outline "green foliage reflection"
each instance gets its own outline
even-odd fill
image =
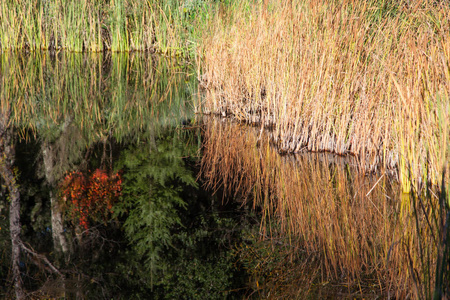
[[[233,277],[237,271],[234,265],[234,258],[231,251],[224,251],[224,244],[231,248],[232,238],[239,237],[239,229],[233,235],[229,234],[236,225],[236,221],[219,215],[218,210],[206,211],[211,208],[211,199],[200,193],[191,166],[195,161],[191,158],[196,152],[196,146],[187,142],[179,135],[188,133],[170,130],[167,134],[159,136],[154,142],[142,142],[137,145],[132,145],[123,153],[117,167],[123,170],[124,185],[121,202],[114,207],[115,214],[120,217],[126,217],[123,226],[133,249],[128,254],[132,265],[127,269],[142,282],[141,288],[145,286],[152,289],[144,292],[151,294],[153,298],[180,299],[223,299],[233,287]]]
[[[152,272],[158,269],[157,265],[161,253],[164,248],[172,244],[172,237],[170,233],[170,228],[175,225],[180,225],[180,218],[177,213],[178,208],[185,208],[186,204],[180,196],[181,188],[180,184],[196,186],[195,177],[185,169],[182,157],[184,145],[175,139],[162,138],[154,149],[151,145],[138,148],[130,149],[123,155],[118,167],[124,170],[124,184],[122,201],[115,209],[116,213],[121,214],[128,212],[128,217],[124,224],[127,235],[135,246],[139,254],[146,257],[146,263]]]

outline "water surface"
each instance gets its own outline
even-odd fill
[[[237,266],[233,247],[242,240],[242,233],[257,224],[249,211],[232,201],[224,202],[220,193],[215,195],[203,189],[201,180],[197,180],[201,143],[201,129],[193,118],[193,97],[196,91],[196,80],[189,68],[171,60],[132,54],[94,54],[88,55],[61,53],[53,56],[43,53],[23,55],[5,53],[0,56],[1,62],[0,82],[3,117],[9,116],[9,129],[13,131],[15,155],[7,159],[15,160],[17,178],[20,188],[22,240],[37,253],[44,255],[60,273],[52,272],[42,259],[37,261],[22,251],[19,264],[24,287],[31,297],[49,297],[122,299],[131,298],[232,298],[245,293],[245,270]],[[3,188],[1,204],[2,284],[5,298],[14,295],[9,271],[11,244],[8,226],[8,192]],[[63,221],[58,230],[57,216]]]
[[[433,245],[425,215],[434,210],[428,209],[419,219],[387,173],[363,174],[357,172],[357,160],[320,153],[312,154],[280,155],[270,141],[270,133],[221,118],[194,115],[194,108],[198,103],[197,77],[191,67],[175,60],[136,54],[25,54],[3,53],[0,57],[0,92],[2,120],[8,120],[5,135],[12,138],[15,152],[8,152],[5,162],[14,162],[13,172],[20,191],[21,238],[27,248],[42,256],[36,258],[22,250],[18,263],[25,290],[32,297],[104,299],[150,298],[183,299],[345,297],[408,297],[415,283],[408,270],[421,272],[426,264],[418,254],[419,245]],[[9,228],[9,193],[3,184],[0,198],[1,295],[14,297],[11,273],[11,238]],[[435,257],[435,248],[427,246],[420,250],[430,257]]]

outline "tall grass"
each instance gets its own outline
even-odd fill
[[[115,52],[120,52],[156,50],[165,54],[178,54],[189,55],[193,53],[192,45],[197,43],[196,39],[218,4],[210,0],[188,1],[172,1],[152,0],[147,1],[131,0],[86,0],[76,1],[70,0],[40,1],[22,0],[18,1],[8,0],[1,0],[0,5],[0,30],[0,51],[19,49],[27,49],[31,51],[51,49],[56,51],[64,49],[75,52],[96,52],[109,50]]]
[[[450,78],[450,22],[449,7],[445,2],[421,0],[411,1],[337,1],[293,1],[286,2],[272,1],[251,5],[249,1],[223,15],[219,14],[204,34],[199,52],[203,86],[210,91],[202,104],[202,111],[230,115],[239,120],[273,127],[273,141],[281,152],[328,151],[342,155],[352,154],[358,157],[360,166],[369,171],[385,168],[397,170],[404,192],[410,192],[410,171],[415,185],[428,181],[438,184],[441,171],[449,160]]]
[[[407,298],[414,296],[431,296],[425,291],[433,291],[434,273],[438,255],[439,243],[436,239],[439,233],[444,234],[439,221],[439,197],[433,196],[434,191],[430,189],[424,201],[418,202],[402,194],[397,184],[386,174],[379,173],[375,176],[367,176],[359,171],[356,159],[347,160],[332,155],[318,154],[279,155],[276,148],[270,145],[269,137],[255,128],[253,133],[242,129],[240,125],[207,118],[205,122],[202,173],[213,190],[221,188],[228,192],[233,192],[263,211],[262,236],[275,242],[272,246],[282,243],[289,249],[285,252],[294,258],[303,257],[297,265],[305,268],[289,267],[287,272],[298,271],[297,275],[288,274],[295,281],[302,280],[306,273],[312,277],[310,284],[331,284],[342,287],[350,293],[374,293],[387,297]],[[265,282],[266,286],[290,285],[284,281],[285,276],[270,277],[276,282]],[[407,208],[400,202],[409,202],[414,209]],[[449,267],[444,258],[444,269]]]

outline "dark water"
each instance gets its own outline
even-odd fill
[[[82,55],[61,53],[55,56],[44,54],[17,55],[7,53],[0,56],[1,66],[0,81],[3,112],[10,111],[9,129],[13,130],[15,149],[15,173],[20,189],[22,240],[37,253],[45,256],[64,277],[52,272],[43,260],[36,259],[22,252],[19,264],[24,287],[30,297],[43,297],[94,299],[158,299],[216,299],[240,297],[248,292],[246,270],[239,266],[235,248],[243,241],[243,234],[259,226],[254,214],[239,203],[223,197],[220,191],[214,194],[204,189],[202,178],[198,179],[201,145],[201,129],[193,118],[193,98],[196,92],[196,79],[189,68],[163,58],[134,55]],[[14,297],[10,268],[11,244],[8,219],[8,192],[3,186],[0,200],[1,290],[2,297]],[[52,216],[56,213],[62,215],[64,247],[54,235]],[[59,208],[52,207],[51,196],[59,203]]]
[[[191,66],[175,60],[136,54],[24,54],[2,53],[0,57],[0,79],[1,121],[6,120],[6,130],[2,134],[2,150],[7,136],[11,138],[14,151],[3,151],[1,163],[10,166],[20,192],[21,238],[28,252],[22,249],[18,263],[24,290],[30,298],[105,299],[138,299],[349,298],[410,297],[419,293],[426,294],[432,282],[424,271],[437,255],[432,234],[437,223],[427,223],[434,212],[427,206],[420,215],[412,208],[409,196],[401,194],[397,185],[388,174],[363,174],[358,171],[358,160],[323,154],[280,155],[270,142],[269,133],[224,119],[196,116],[195,111],[199,106],[196,74]],[[0,196],[0,297],[14,298],[9,219],[10,195],[2,173]],[[420,275],[424,284],[418,288],[407,269]],[[424,252],[430,259],[426,261],[419,259]]]

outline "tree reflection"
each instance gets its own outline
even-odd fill
[[[12,130],[8,126],[10,119],[10,111],[9,109],[0,114],[0,150],[1,154],[0,161],[0,174],[9,192],[10,207],[9,210],[9,218],[10,222],[9,227],[11,243],[11,248],[12,252],[11,256],[12,268],[12,280],[15,291],[15,295],[17,299],[24,299],[25,297],[24,289],[19,267],[21,247],[22,243],[20,236],[20,230],[21,226],[20,221],[20,195],[18,186],[14,172],[13,167],[15,159],[15,151]]]
[[[188,88],[179,88],[180,83],[184,84],[188,80],[182,72],[170,70],[175,64],[162,60],[142,59],[132,55],[119,55],[105,59],[101,54],[89,56],[63,53],[50,57],[42,53],[25,56],[6,53],[0,56],[0,95],[2,114],[2,160],[8,163],[2,171],[2,182],[11,183],[8,195],[13,201],[10,231],[13,251],[13,280],[16,284],[17,297],[22,298],[20,282],[25,273],[39,282],[43,278],[51,280],[62,289],[62,294],[70,293],[71,279],[60,279],[37,275],[42,271],[49,270],[62,275],[47,258],[61,266],[72,267],[72,273],[85,274],[75,264],[74,258],[84,256],[72,252],[72,249],[90,250],[107,240],[111,250],[116,243],[114,239],[121,237],[120,228],[113,222],[99,222],[91,227],[83,244],[71,245],[74,237],[70,222],[64,222],[62,200],[58,193],[59,186],[67,172],[77,170],[87,173],[90,167],[113,170],[113,162],[105,155],[106,143],[110,145],[110,159],[114,153],[111,144],[120,149],[120,141],[139,141],[146,132],[146,141],[156,140],[163,128],[175,126],[188,117],[186,105],[189,93]],[[49,249],[45,243],[39,243],[41,251],[48,252],[45,257],[18,241],[21,216],[27,233],[41,225],[42,237],[52,234],[56,252]],[[16,143],[34,145],[34,153],[24,157],[25,152],[14,154],[13,147]],[[20,197],[12,179],[21,178],[21,191],[24,195],[23,211],[31,214],[19,216]],[[30,265],[33,261],[19,257],[20,248],[30,254],[39,266],[35,268]],[[24,169],[19,177],[12,173],[14,160]],[[47,207],[51,207],[51,222],[38,216],[45,216]],[[65,261],[59,261],[55,253],[59,250],[64,253]],[[25,268],[20,276],[19,267],[20,259]],[[37,288],[37,284],[28,282],[26,287]],[[102,254],[105,249],[100,247],[94,256]],[[113,236],[108,235],[106,228],[112,227]],[[27,235],[28,242],[36,241]],[[41,191],[34,194],[33,190]]]
[[[159,136],[156,141],[156,145],[146,142],[136,145],[129,146],[120,160],[118,167],[123,170],[124,187],[122,199],[114,208],[115,212],[123,218],[125,233],[133,246],[129,252],[131,265],[125,267],[130,278],[139,279],[147,297],[174,299],[181,298],[198,299],[221,299],[227,295],[232,295],[231,291],[238,284],[239,272],[234,265],[235,260],[230,251],[234,243],[240,235],[243,228],[238,221],[226,215],[216,206],[211,204],[211,198],[203,191],[199,191],[192,169],[189,165],[195,163],[196,146],[185,141],[177,132],[169,131],[167,135]]]

